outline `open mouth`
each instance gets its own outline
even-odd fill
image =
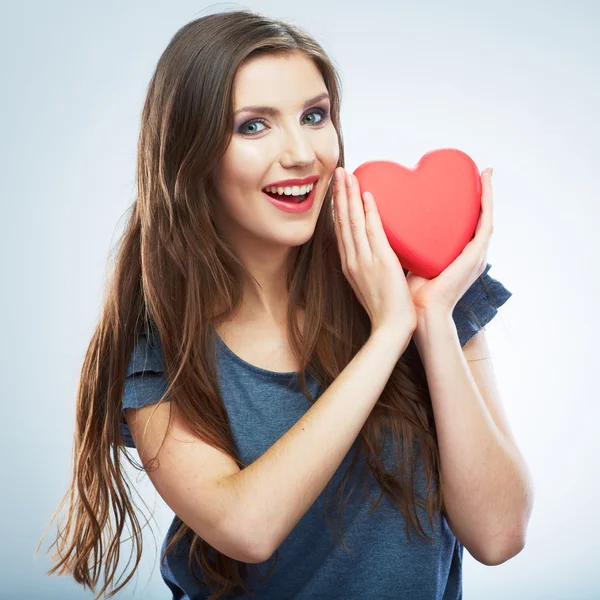
[[[316,182],[305,186],[294,186],[285,188],[279,187],[268,187],[261,190],[265,193],[276,200],[283,202],[300,203],[306,200],[314,188]]]

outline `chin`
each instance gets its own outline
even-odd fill
[[[309,234],[301,236],[294,236],[293,238],[289,238],[283,242],[287,246],[292,247],[296,247],[301,246],[305,244],[311,240],[314,232],[314,228]]]
[[[284,246],[293,247],[300,246],[310,241],[314,233],[315,225],[308,225],[299,229],[293,233],[289,232],[288,235],[283,235],[277,238],[277,242]]]

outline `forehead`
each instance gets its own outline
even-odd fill
[[[307,98],[311,98],[327,91],[322,75],[312,60],[302,54],[295,53],[282,55],[265,55],[250,59],[240,67],[234,81],[233,106],[234,112],[246,106],[270,106],[293,110],[301,107]]]

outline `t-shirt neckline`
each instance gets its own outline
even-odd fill
[[[298,374],[295,371],[289,372],[271,371],[252,364],[244,360],[231,350],[213,327],[212,330],[218,343],[227,355],[233,360],[247,369],[259,374],[271,377],[289,378]]]

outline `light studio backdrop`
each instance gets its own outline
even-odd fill
[[[598,306],[600,117],[600,4],[593,1],[477,1],[461,2],[278,0],[219,4],[185,1],[38,1],[1,3],[1,189],[2,337],[0,364],[2,415],[0,597],[12,600],[35,598],[69,600],[93,597],[69,579],[44,576],[50,564],[43,551],[34,559],[34,550],[69,481],[76,386],[83,356],[99,314],[109,258],[135,194],[135,160],[139,120],[147,85],[157,61],[173,34],[184,24],[207,13],[245,7],[294,22],[313,34],[334,60],[343,78],[342,121],[348,170],[378,157],[413,166],[427,150],[452,146],[468,152],[480,169],[493,166],[494,231],[488,259],[494,276],[514,294],[487,328],[497,377],[512,429],[535,478],[535,504],[525,549],[505,564],[488,568],[464,553],[464,598],[470,600],[589,600],[600,597],[600,542],[598,342]],[[173,515],[147,480],[130,471],[148,505],[155,510],[154,536],[146,529],[143,559],[135,580],[117,597],[163,600],[169,596],[158,569],[158,550]]]

